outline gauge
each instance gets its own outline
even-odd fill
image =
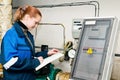
[[[70,58],[74,58],[75,56],[75,51],[76,50],[72,49],[68,51],[68,55]]]

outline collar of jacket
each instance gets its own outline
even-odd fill
[[[25,37],[25,35],[20,25],[16,22],[13,24],[13,26],[15,29],[19,37]],[[33,35],[28,31],[27,30],[28,36],[32,36],[30,37],[29,37],[33,44],[34,46],[34,43],[32,39]],[[34,48],[33,50],[31,46],[29,46],[31,49],[32,53],[33,57],[35,54],[35,50]],[[26,41],[28,42],[27,39]]]
[[[24,33],[20,25],[16,22],[12,25],[14,26],[16,31],[17,31],[18,35],[18,36],[23,37],[25,37]],[[30,34],[30,32],[28,30],[27,32]],[[33,38],[33,35],[32,36]]]
[[[17,21],[17,22],[23,29],[27,31],[28,29],[26,25],[24,25],[21,21]]]

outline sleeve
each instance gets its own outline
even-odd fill
[[[1,55],[3,59],[2,61],[3,67],[7,70],[19,70],[17,71],[26,70],[34,70],[39,64],[40,66],[40,63],[38,59],[36,58],[31,58],[33,57],[27,58],[21,58],[18,54],[16,47],[17,47],[17,42],[16,38],[17,36],[13,33],[7,33],[3,39],[2,41],[1,48]]]
[[[48,57],[48,53],[47,55],[48,51],[43,51],[35,53],[36,58],[37,57],[42,56],[44,58]]]

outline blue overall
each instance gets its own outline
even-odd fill
[[[29,42],[24,34],[24,32],[22,30],[20,25],[16,22],[15,22],[11,28],[11,29],[8,30],[4,36],[2,40],[1,47],[1,57],[2,61],[1,61],[3,65],[7,63],[11,58],[15,58],[17,57],[18,59],[14,64],[7,69],[4,68],[3,74],[4,76],[4,80],[35,80],[36,76],[35,78],[35,69],[39,64],[40,66],[40,63],[38,59],[33,57],[38,56],[48,57],[47,56],[47,51],[41,52],[40,51],[37,55],[35,52],[35,49],[34,42],[32,34],[28,31],[27,32],[29,38],[32,43],[33,47],[32,48]]]

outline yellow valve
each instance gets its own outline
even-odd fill
[[[88,48],[87,53],[88,54],[93,54],[93,49],[92,48]]]

